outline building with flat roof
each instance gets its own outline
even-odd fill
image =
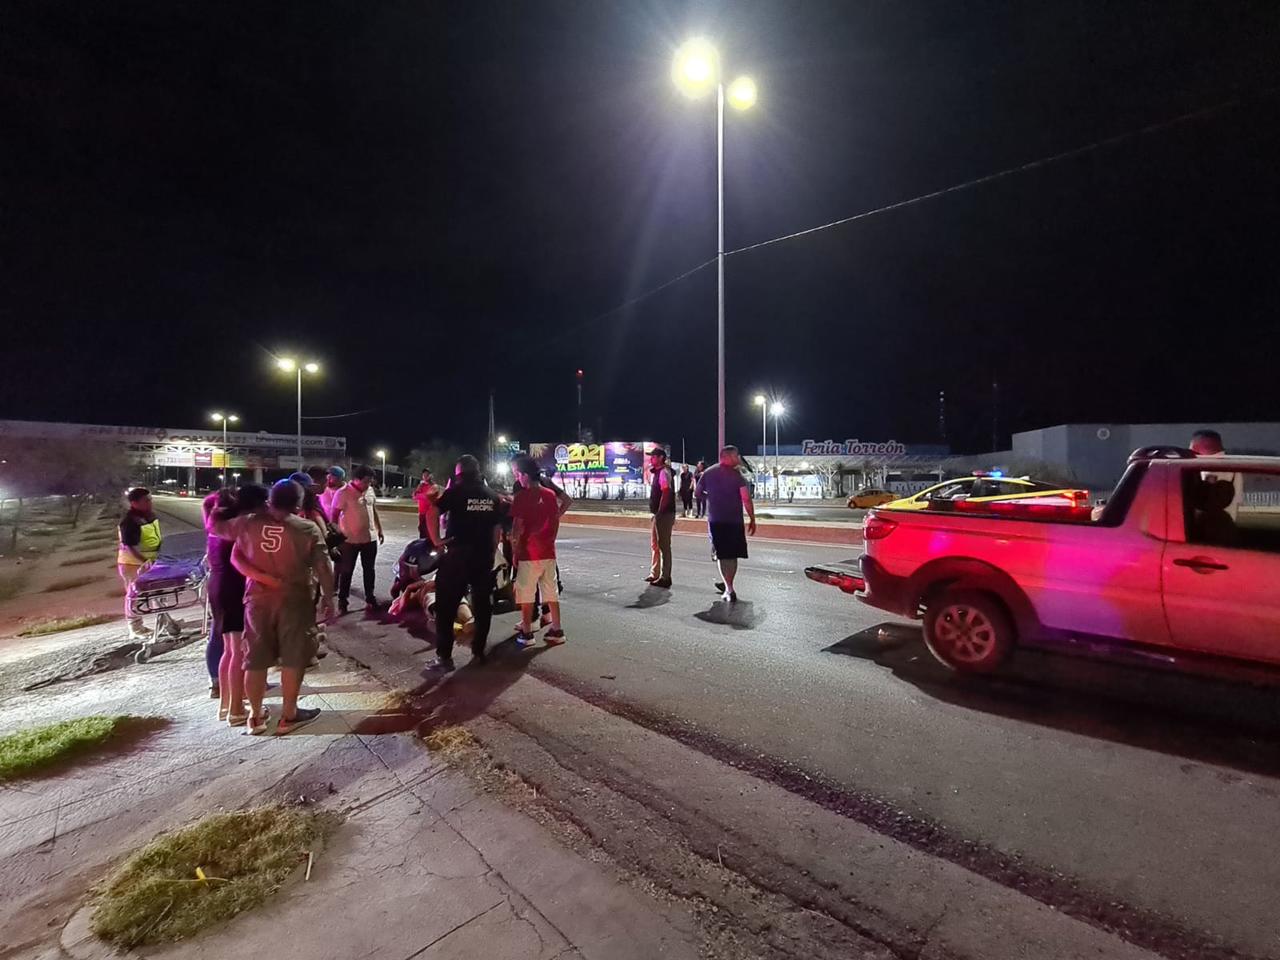
[[[110,442],[122,445],[144,470],[175,468],[175,474],[186,468],[188,487],[197,488],[197,470],[240,471],[252,475],[255,482],[262,482],[264,471],[291,471],[314,465],[350,465],[345,437],[301,435],[302,458],[297,457],[299,439],[296,434],[229,431],[224,435],[222,429],[145,427],[10,420],[0,420],[0,446],[8,439]]]
[[[985,456],[995,462],[1006,459],[1013,463],[1035,461],[1066,468],[1077,483],[1094,491],[1109,491],[1123,474],[1129,455],[1138,448],[1161,445],[1186,447],[1196,429],[1212,429],[1221,434],[1226,452],[1240,454],[1280,455],[1280,423],[1270,422],[1128,424],[1065,424],[1016,433],[1012,438],[1012,450]]]

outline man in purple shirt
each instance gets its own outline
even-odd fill
[[[723,592],[722,599],[727,602],[737,602],[734,584],[739,559],[747,559],[747,534],[754,536],[757,530],[753,504],[747,484],[739,469],[741,459],[737,447],[729,445],[720,450],[719,462],[703,473],[698,484],[698,496],[706,498],[709,535],[722,580],[715,587]],[[745,528],[743,521],[744,507],[749,521]]]

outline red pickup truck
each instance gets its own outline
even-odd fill
[[[865,552],[857,566],[810,567],[805,575],[855,594],[861,601],[899,615],[922,619],[927,647],[946,666],[965,673],[994,671],[1016,645],[1056,646],[1092,654],[1254,678],[1280,667],[1280,457],[1198,457],[1180,448],[1160,447],[1136,452],[1121,482],[1101,512],[1041,504],[953,512],[873,510],[864,525]]]

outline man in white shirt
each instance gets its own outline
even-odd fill
[[[366,604],[368,609],[376,609],[378,605],[374,591],[377,548],[384,538],[372,483],[375,473],[372,468],[363,465],[354,469],[351,481],[336,492],[328,513],[330,522],[337,526],[346,539],[340,546],[338,601],[340,614],[347,613],[350,588],[357,557],[361,563]]]
[[[1216,430],[1202,429],[1193,434],[1190,443],[1190,449],[1200,458],[1226,457],[1226,454],[1221,436]],[[1243,500],[1243,475],[1238,473],[1219,473],[1208,471],[1201,473],[1201,479],[1207,481],[1230,481],[1235,489],[1235,496],[1225,510],[1233,520],[1237,519],[1240,504]]]

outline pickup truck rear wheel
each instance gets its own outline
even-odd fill
[[[930,652],[944,665],[958,672],[983,673],[994,671],[1006,658],[1013,647],[1015,636],[1012,620],[999,600],[990,594],[979,591],[948,589],[929,600],[924,619],[924,636]]]

